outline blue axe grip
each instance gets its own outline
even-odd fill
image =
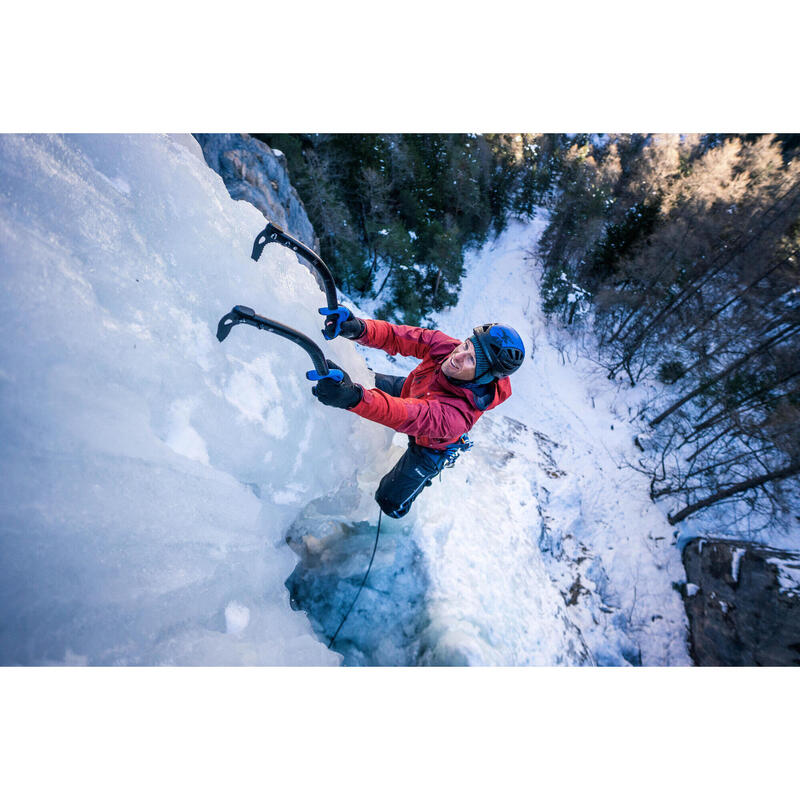
[[[335,369],[331,369],[326,375],[322,375],[316,370],[307,371],[306,376],[308,380],[317,381],[323,379],[332,379],[337,382],[341,382],[344,376],[341,370]]]
[[[337,337],[340,333],[342,322],[346,320],[350,313],[348,309],[340,306],[335,309],[331,309],[327,307],[320,308],[319,313],[326,316],[333,314],[338,315],[333,335],[329,336],[325,330],[322,331],[324,338],[330,340]]]

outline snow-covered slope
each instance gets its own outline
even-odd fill
[[[264,218],[250,204],[232,200],[189,136],[0,136],[0,240],[3,288],[0,304],[0,450],[5,476],[0,488],[0,662],[7,664],[338,664],[342,657],[324,646],[353,597],[369,559],[378,511],[372,497],[379,480],[403,451],[405,437],[314,400],[304,374],[311,364],[303,352],[283,339],[241,326],[221,346],[214,337],[218,318],[239,302],[316,337],[327,354],[368,386],[371,369],[404,375],[417,363],[318,336],[323,296],[315,280],[290,252],[270,245],[257,265],[248,256]],[[620,464],[631,455],[632,433],[614,412],[614,389],[589,362],[564,363],[542,320],[533,264],[525,256],[543,226],[514,224],[501,238],[470,256],[460,303],[436,322],[447,333],[464,338],[480,322],[505,320],[536,344],[535,354],[513,378],[513,398],[481,419],[471,434],[476,445],[424,493],[404,520],[384,519],[372,575],[336,644],[347,664],[688,664],[684,610],[670,583],[684,576],[664,515],[649,502],[644,477]]]
[[[540,218],[529,225],[513,224],[500,239],[472,256],[457,308],[439,317],[438,326],[467,336],[475,324],[500,320],[515,326],[536,349],[512,380],[513,394],[492,419],[492,426],[475,426],[476,450],[487,439],[505,449],[507,466],[503,470],[480,467],[476,470],[486,485],[481,494],[525,520],[508,525],[484,526],[490,541],[474,539],[473,560],[480,549],[496,554],[508,538],[524,539],[524,545],[515,547],[511,563],[540,560],[563,602],[567,618],[580,629],[583,642],[597,664],[689,664],[683,603],[670,584],[684,577],[672,530],[662,514],[649,500],[647,478],[622,464],[636,461],[632,430],[616,408],[615,389],[596,365],[583,358],[564,360],[542,315],[534,262],[528,255],[546,222]],[[508,586],[503,602],[524,617],[519,587]],[[505,485],[509,474],[516,474],[520,488]],[[524,502],[527,514],[516,510]],[[533,538],[539,547],[529,547]]]

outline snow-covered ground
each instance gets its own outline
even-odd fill
[[[0,138],[0,245],[3,291],[0,301],[0,454],[6,474],[0,488],[0,664],[687,664],[686,620],[672,582],[684,578],[671,527],[647,497],[646,478],[621,464],[635,458],[632,430],[616,410],[616,390],[589,360],[564,361],[541,317],[534,263],[526,257],[544,223],[516,224],[470,258],[459,305],[436,320],[445,332],[464,338],[482,321],[504,321],[516,326],[536,351],[512,380],[513,398],[481,419],[471,433],[475,447],[422,494],[404,520],[384,519],[372,575],[335,645],[345,659],[325,647],[353,596],[370,555],[378,509],[372,498],[379,479],[401,454],[405,437],[314,400],[303,372],[311,366],[304,353],[283,339],[241,325],[220,345],[214,337],[218,318],[238,302],[316,337],[327,354],[368,386],[371,369],[405,375],[416,363],[318,336],[323,296],[310,272],[287,250],[269,245],[257,265],[248,256],[264,218],[248,204],[232,200],[189,136],[4,136]]]

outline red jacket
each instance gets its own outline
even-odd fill
[[[441,364],[461,342],[439,331],[394,324],[379,320],[364,320],[366,329],[357,343],[384,350],[391,355],[400,354],[422,359],[422,363],[413,370],[405,381],[400,398],[393,397],[378,389],[364,390],[362,400],[350,410],[362,417],[377,422],[414,437],[419,446],[442,450],[472,428],[484,411],[495,407],[512,395],[510,381],[507,377],[473,389],[451,383],[441,371]]]

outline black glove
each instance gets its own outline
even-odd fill
[[[363,333],[366,327],[364,322],[358,318],[354,317],[351,311],[342,305],[338,307],[348,312],[341,324],[339,335],[352,340],[360,337]],[[326,316],[325,320],[323,333],[326,339],[331,339],[335,338],[336,325],[340,317],[336,314],[330,314]],[[319,313],[323,313],[329,309],[323,308]]]
[[[316,385],[312,387],[312,393],[321,402],[326,405],[343,409],[350,409],[361,401],[363,394],[363,387],[352,382],[348,374],[332,361],[326,360],[329,369],[340,369],[344,377],[340,383],[330,378],[324,378],[318,381]]]

